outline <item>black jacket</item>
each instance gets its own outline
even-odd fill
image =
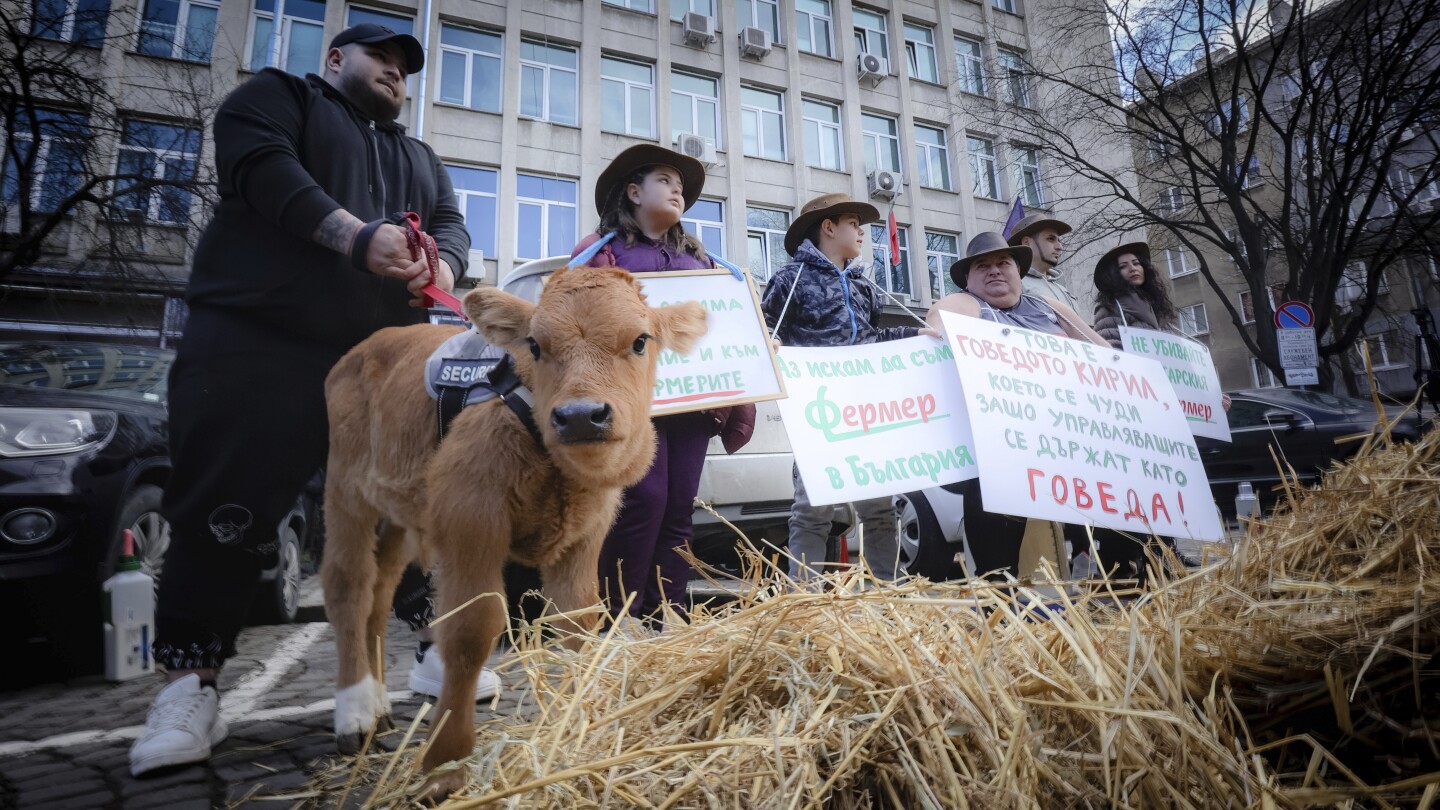
[[[267,68],[232,92],[221,105],[214,123],[219,203],[196,248],[187,300],[192,307],[218,307],[334,348],[347,349],[382,327],[424,322],[426,311],[408,306],[410,296],[403,282],[355,270],[345,256],[310,241],[321,220],[340,207],[366,222],[395,212],[416,211],[457,278],[465,272],[470,241],[447,173],[433,151],[396,124],[371,122],[319,76],[303,78]]]
[[[1123,349],[1119,327],[1126,326],[1161,331],[1175,332],[1176,325],[1172,323],[1161,324],[1151,304],[1133,292],[1129,292],[1117,298],[1110,298],[1101,293],[1097,299],[1094,312],[1094,328],[1097,333],[1108,341],[1113,348]]]
[[[862,266],[854,262],[843,273],[809,241],[805,240],[799,247],[793,260],[775,274],[766,287],[761,306],[768,325],[772,330],[780,323],[777,336],[783,345],[808,347],[865,344],[917,336],[918,327],[880,327],[884,294],[864,274]],[[786,300],[792,287],[797,288],[786,309]]]

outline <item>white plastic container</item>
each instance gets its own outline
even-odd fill
[[[116,573],[103,583],[105,675],[108,680],[117,682],[132,679],[155,671],[150,648],[154,638],[155,585],[152,577],[142,571],[139,561],[135,558],[133,534],[128,528],[124,533],[124,547]]]
[[[1235,500],[1237,521],[1242,521],[1246,519],[1255,519],[1259,517],[1259,506],[1257,497],[1250,482],[1241,482],[1238,486],[1238,492]]]

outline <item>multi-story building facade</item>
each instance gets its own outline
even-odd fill
[[[218,97],[268,63],[296,73],[317,71],[328,39],[350,24],[373,20],[427,43],[428,69],[409,80],[410,98],[401,120],[435,149],[449,167],[473,242],[471,283],[495,283],[522,262],[565,253],[599,221],[592,202],[594,182],[611,157],[630,145],[651,140],[695,154],[708,166],[704,194],[684,219],[712,251],[748,266],[760,284],[785,262],[782,234],[806,199],[832,191],[870,200],[899,223],[900,262],[892,266],[884,226],[872,228],[878,283],[894,296],[886,317],[909,322],[949,289],[948,268],[977,231],[1001,229],[1015,199],[1079,223],[1085,214],[1067,201],[1096,196],[1051,172],[1041,149],[992,123],[1007,106],[1041,103],[1023,65],[1029,52],[1107,52],[1104,30],[1085,36],[1050,28],[1040,0],[874,0],[543,0],[512,2],[473,0],[110,0],[115,8],[98,60],[119,77],[121,106],[141,116],[158,77],[202,73]],[[172,240],[172,254],[144,292],[155,297],[144,315],[117,312],[65,274],[39,270],[7,281],[0,302],[12,314],[0,319],[5,333],[82,332],[153,342],[174,325],[189,257],[158,209],[135,215]],[[212,166],[213,146],[203,125],[170,121],[203,132],[189,161]],[[56,252],[57,266],[83,264],[84,246],[73,243]],[[1117,166],[1130,164],[1129,149],[1105,144]],[[1085,295],[1090,271],[1081,270],[1075,292]],[[1083,253],[1061,266],[1086,267]],[[84,241],[78,227],[64,238]]]

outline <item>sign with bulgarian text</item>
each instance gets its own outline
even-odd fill
[[[707,332],[686,356],[665,349],[659,357],[652,409],[652,416],[702,410],[785,397],[785,389],[749,274],[739,280],[726,270],[701,270],[634,274],[652,307],[697,300],[707,311]]]
[[[1223,404],[1223,395],[1208,347],[1189,338],[1149,329],[1121,326],[1120,333],[1123,348],[1129,354],[1154,359],[1162,365],[1177,396],[1179,405],[1193,435],[1229,442],[1231,437]]]
[[[941,314],[961,381],[974,438],[985,508],[998,513],[1101,526],[1134,533],[1216,540],[1223,534],[1198,451],[1165,370],[1157,361],[1078,341],[946,312]]]
[[[779,357],[789,396],[777,403],[809,501],[815,505],[843,503],[919,490],[976,477],[978,472],[953,357],[945,344],[927,336],[856,346],[814,348],[782,347]]]

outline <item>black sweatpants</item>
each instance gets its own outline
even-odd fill
[[[964,526],[967,546],[975,565],[975,570],[969,573],[973,576],[992,574],[992,578],[1003,578],[1002,571],[1018,578],[1020,552],[1027,524],[1027,518],[1010,516],[986,511],[981,494],[980,482],[978,478],[943,486],[946,490],[964,496]]]
[[[167,668],[217,668],[231,655],[263,570],[275,564],[275,546],[279,524],[314,473],[324,465],[328,451],[328,423],[324,395],[324,379],[344,351],[307,342],[229,312],[193,307],[170,374],[169,422],[172,471],[161,508],[171,527],[171,543],[160,578],[154,651],[156,663]],[[428,599],[418,599],[415,608],[428,605]]]

